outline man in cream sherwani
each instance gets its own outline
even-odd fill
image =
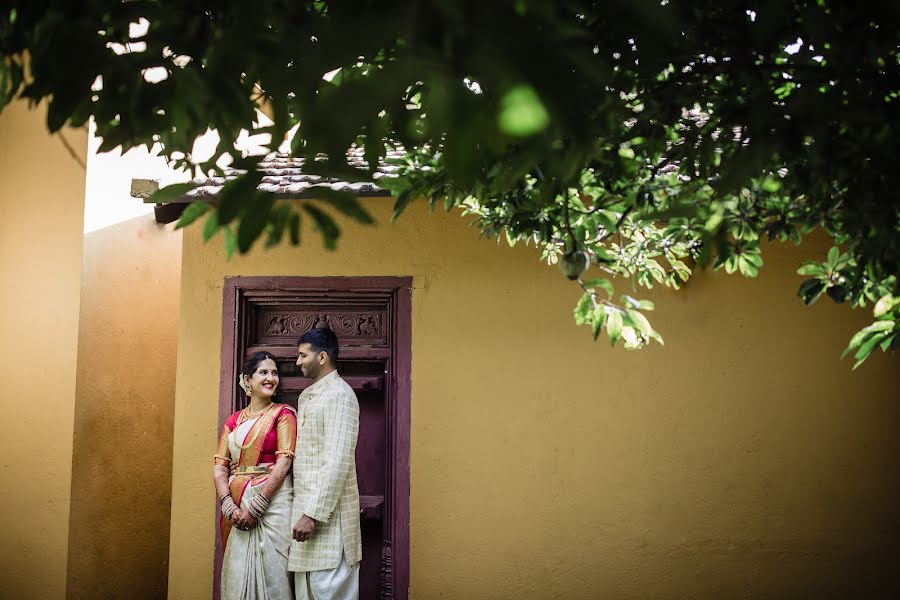
[[[353,389],[337,374],[336,363],[339,348],[335,334],[328,328],[318,328],[305,333],[298,342],[298,364],[303,374],[315,381],[299,396],[296,453],[293,468],[294,493],[292,519],[294,523],[288,566],[294,577],[296,600],[357,600],[359,592],[359,566],[362,556],[359,498],[355,465],[355,454],[359,425],[359,404]]]

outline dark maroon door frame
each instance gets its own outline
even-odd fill
[[[285,340],[296,340],[296,332],[326,323],[335,330],[341,341],[341,360],[383,360],[385,367],[384,379],[386,476],[383,504],[376,507],[385,521],[379,598],[407,600],[409,585],[409,540],[411,364],[411,277],[226,277],[224,287],[218,427],[220,431],[229,414],[242,407],[245,400],[236,391],[237,376],[243,357],[255,351],[254,343],[261,343],[279,359],[296,358],[296,348]],[[374,390],[382,384],[378,378],[361,374],[344,378],[359,390]],[[221,542],[216,534],[213,598],[218,600],[221,563]],[[306,385],[302,379],[283,377],[282,382],[300,390]],[[290,306],[290,316],[283,316]]]

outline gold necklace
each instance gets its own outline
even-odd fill
[[[308,400],[304,407],[304,411],[302,416],[301,427],[305,426],[306,420],[310,407],[314,401],[318,401],[330,387],[334,382],[340,379],[340,377],[338,374],[332,381],[328,383],[325,387],[315,398]]]
[[[274,403],[271,401],[267,407],[254,414],[250,414],[250,407],[249,405],[243,409],[244,416],[244,420],[257,417],[263,414],[271,408]]]
[[[259,434],[261,428],[255,426],[259,423],[252,425],[251,424],[251,428],[256,427],[256,430],[251,440],[245,445],[238,443],[237,442],[237,446],[242,450],[249,448],[256,440]],[[274,401],[265,409],[258,413],[252,417],[247,417],[248,413],[249,406],[244,409],[245,418],[243,422],[245,422],[251,418],[261,417],[264,414],[274,406]]]

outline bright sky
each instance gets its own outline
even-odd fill
[[[153,206],[130,196],[132,179],[157,179],[161,186],[192,179],[190,174],[175,171],[168,166],[164,158],[141,147],[130,151],[123,155],[119,150],[101,154],[97,152],[102,140],[94,135],[95,127],[92,120],[90,127],[86,182],[84,233],[95,231],[143,215],[153,215]],[[202,161],[211,155],[218,142],[217,132],[210,131],[195,141],[192,156],[198,161]],[[261,153],[260,144],[268,134],[251,136],[243,130],[238,141],[238,148],[249,153],[256,154]],[[265,126],[272,123],[262,113],[258,113],[259,126]]]

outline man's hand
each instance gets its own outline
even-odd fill
[[[292,536],[295,541],[302,542],[308,541],[312,535],[316,526],[316,521],[308,516],[307,515],[303,515],[293,528],[292,532]]]
[[[245,531],[255,527],[258,521],[253,515],[246,511],[239,509],[234,512],[232,516],[232,521],[237,528]]]

